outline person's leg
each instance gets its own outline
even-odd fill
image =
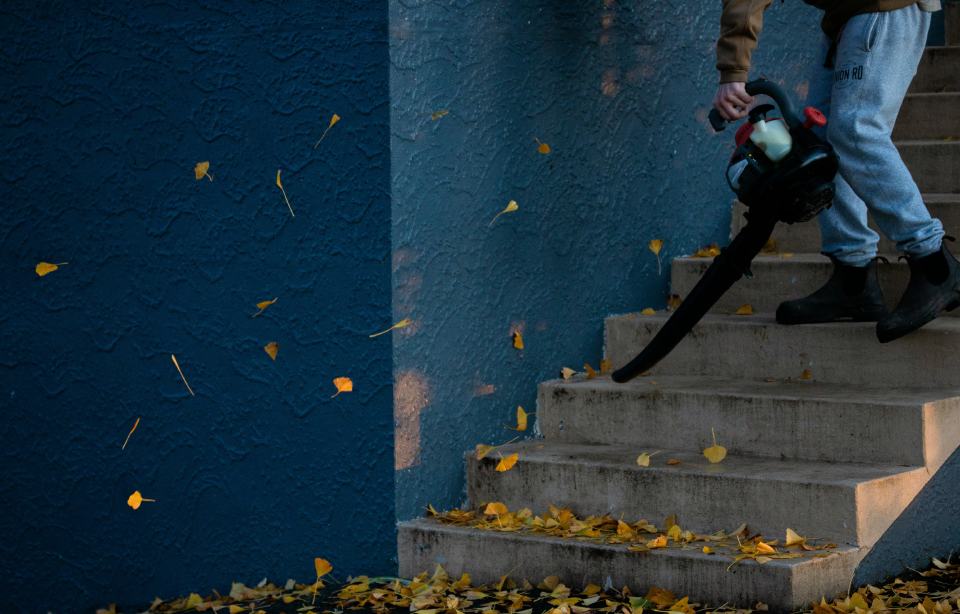
[[[847,22],[838,43],[827,129],[828,139],[837,151],[841,176],[847,185],[838,182],[838,190],[852,189],[865,203],[881,231],[896,243],[898,249],[910,255],[922,256],[938,251],[944,233],[941,222],[929,214],[917,186],[891,140],[894,123],[923,51],[931,14],[911,5],[897,10],[856,15]],[[824,234],[824,250],[836,250],[839,257],[850,254],[850,259],[864,261],[875,253],[875,244],[869,245],[862,230],[861,213],[847,206],[827,214],[823,222],[828,231]]]
[[[879,237],[875,231],[868,226],[867,206],[839,173],[835,179],[835,195],[833,205],[819,214],[818,218],[821,234],[821,253],[845,265],[863,267],[876,255]],[[823,66],[830,46],[830,39],[821,32],[821,37],[818,56],[808,74],[808,89],[807,104],[820,110],[825,116],[830,117],[835,69]],[[827,138],[827,128],[813,128],[823,138]]]
[[[833,266],[830,277],[822,287],[805,297],[782,302],[777,308],[776,321],[782,324],[797,324],[842,321],[877,321],[887,312],[879,282],[875,257],[879,236],[867,224],[867,206],[838,174],[835,179],[835,196],[832,206],[818,214],[822,240],[821,252],[830,257]],[[819,54],[809,68],[807,76],[808,93],[805,102],[829,116],[834,70],[823,65],[830,47],[830,40],[821,33]],[[812,128],[822,138],[826,138],[826,129]]]

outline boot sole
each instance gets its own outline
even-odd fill
[[[904,336],[921,328],[938,317],[940,316],[940,311],[932,314],[928,314],[923,317],[919,324],[913,326],[885,331],[877,327],[876,332],[878,340],[882,343],[888,343]],[[955,298],[944,307],[942,311],[952,311],[960,306],[960,287],[954,288]]]

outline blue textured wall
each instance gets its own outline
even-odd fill
[[[0,178],[3,308],[0,312],[0,384],[2,480],[0,484],[0,611],[84,611],[112,600],[130,604],[189,591],[229,590],[229,581],[312,579],[313,556],[329,557],[339,578],[349,573],[388,573],[395,569],[391,355],[391,335],[367,338],[390,321],[387,3],[383,2],[223,2],[172,0],[146,3],[6,1],[0,11]],[[159,500],[133,512],[125,500],[135,488]],[[331,399],[334,376],[352,376],[356,390]],[[273,181],[279,167],[297,216],[292,219]],[[169,359],[175,352],[197,396],[190,398]],[[32,269],[40,260],[70,264],[42,279]],[[209,159],[214,182],[194,180],[193,166]],[[342,117],[318,149],[312,147],[334,112]],[[280,297],[261,317],[251,319],[256,301]],[[261,346],[274,339],[281,345],[278,360],[271,363]],[[125,452],[119,448],[137,415],[143,419]]]
[[[394,351],[397,389],[398,516],[419,516],[425,503],[451,507],[464,501],[463,452],[477,444],[507,441],[516,405],[534,411],[537,384],[567,366],[580,370],[585,360],[598,368],[605,315],[665,305],[670,258],[728,238],[732,197],[721,175],[732,144],[732,134],[713,135],[706,118],[717,81],[714,52],[721,3],[508,1],[464,2],[390,2],[393,206],[394,318],[413,317],[418,325],[399,332]],[[796,1],[770,9],[755,73],[776,79],[805,96],[801,67],[813,57],[806,40],[819,37],[817,11]],[[646,244],[656,237],[664,240],[662,275]],[[513,198],[520,210],[502,216],[491,229],[487,224]],[[514,327],[523,331],[526,349],[514,350],[509,336]],[[553,147],[550,155],[537,154],[535,136]],[[434,122],[430,113],[449,108],[449,114]]]

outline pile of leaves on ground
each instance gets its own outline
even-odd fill
[[[635,591],[629,587],[618,588],[593,584],[577,589],[566,586],[555,576],[545,578],[535,586],[525,580],[517,581],[505,576],[491,584],[474,585],[466,572],[456,579],[439,566],[432,573],[424,572],[411,579],[359,576],[338,584],[288,582],[281,586],[265,581],[253,588],[236,582],[228,595],[213,594],[203,598],[197,594],[168,601],[157,599],[149,608],[137,611],[163,613],[188,612],[280,614],[285,613],[340,614],[344,612],[415,612],[422,614],[586,614],[594,613],[639,614],[645,611],[694,613],[705,612],[729,612],[746,613],[768,611],[764,603],[756,603],[749,609],[738,609],[720,604],[702,604],[658,586]],[[902,612],[908,614],[943,614],[960,611],[960,563],[933,559],[931,566],[924,571],[910,570],[882,586],[863,586],[849,596],[829,603],[824,600],[801,611],[816,614]],[[118,611],[112,606],[97,614],[113,614]]]

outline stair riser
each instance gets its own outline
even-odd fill
[[[943,3],[944,9],[945,33],[945,41],[947,45],[960,45],[960,3],[954,0],[948,0]]]
[[[815,380],[859,385],[960,387],[960,372],[952,358],[960,344],[960,330],[924,327],[889,344],[878,343],[873,324],[838,323],[827,325],[781,326],[772,322],[758,326],[756,316],[747,316],[701,323],[663,360],[652,370],[652,374],[688,375],[693,374],[744,379],[799,378],[806,368]],[[660,328],[662,318],[626,314],[605,319],[605,355],[616,369],[625,364],[641,351]]]
[[[808,560],[801,566],[790,568],[775,561],[762,565],[746,560],[727,572],[730,559],[687,551],[683,553],[664,551],[645,553],[629,552],[624,545],[593,545],[572,540],[520,539],[510,533],[476,532],[424,528],[403,523],[398,532],[399,576],[409,578],[423,571],[433,571],[438,563],[454,578],[468,572],[474,584],[497,582],[505,574],[515,579],[528,579],[534,584],[554,574],[567,586],[579,591],[590,582],[602,586],[609,580],[617,589],[628,585],[634,594],[644,594],[652,586],[666,587],[678,595],[689,595],[692,601],[706,602],[716,606],[726,602],[747,608],[760,601],[769,605],[772,611],[791,609],[847,592],[855,567],[866,551],[848,550],[833,556]]]
[[[960,192],[960,142],[944,142],[940,143],[926,141],[917,143],[901,142],[897,146],[900,153],[922,193],[955,193]]]
[[[810,221],[791,225],[778,223],[771,238],[776,242],[777,250],[781,252],[804,253],[819,253],[821,248],[819,221],[815,219]],[[937,217],[941,222],[946,232],[954,236],[960,236],[960,200],[928,199],[927,206],[932,216]],[[736,235],[746,223],[743,214],[747,208],[741,203],[735,201],[731,225],[731,237]],[[878,251],[882,254],[891,254],[898,253],[895,244],[886,238],[871,219],[869,224],[880,236]]]
[[[926,49],[918,66],[917,72],[911,84],[910,92],[915,93],[929,92],[960,91],[960,47],[932,47]]]
[[[947,93],[943,94],[914,95],[907,96],[898,117],[893,134],[893,139],[941,139],[947,137],[960,137],[960,93]]]
[[[956,437],[945,437],[951,442],[959,440],[960,399],[902,405],[876,405],[851,399],[814,399],[712,394],[658,389],[653,378],[641,378],[650,388],[621,387],[611,382],[594,387],[568,386],[554,381],[542,383],[538,389],[537,423],[546,440],[556,442],[636,445],[638,450],[672,449],[700,451],[712,444],[710,427],[717,427],[720,440],[731,455],[749,455],[834,462],[860,462],[920,466],[930,461],[934,470],[950,453],[939,434],[945,429]],[[789,386],[769,383],[770,390],[789,394]],[[925,443],[924,432],[931,433]]]
[[[806,296],[823,285],[833,271],[830,262],[795,262],[788,259],[770,260],[755,260],[751,267],[754,277],[741,279],[718,301],[711,312],[731,314],[744,304],[749,303],[756,312],[774,313],[781,302]],[[672,263],[672,292],[687,296],[709,265],[712,259],[675,259]],[[893,309],[906,288],[909,277],[909,269],[906,263],[889,264],[879,263],[880,282],[888,308]],[[960,316],[960,308],[951,312],[946,312],[944,316]]]
[[[698,532],[710,532],[747,522],[751,529],[770,537],[781,537],[788,526],[803,535],[817,536],[853,545],[872,545],[907,505],[926,479],[926,470],[909,470],[891,477],[845,486],[768,478],[744,478],[725,474],[722,464],[709,466],[712,475],[686,473],[668,468],[655,470],[627,465],[588,464],[575,458],[560,462],[522,459],[508,472],[496,472],[497,459],[488,458],[478,461],[470,454],[467,459],[468,496],[473,507],[500,500],[510,509],[525,507],[544,511],[550,504],[569,508],[579,516],[607,513],[633,521],[644,518],[658,524],[666,514],[676,513],[682,527]],[[864,510],[870,510],[870,516],[861,516]]]

